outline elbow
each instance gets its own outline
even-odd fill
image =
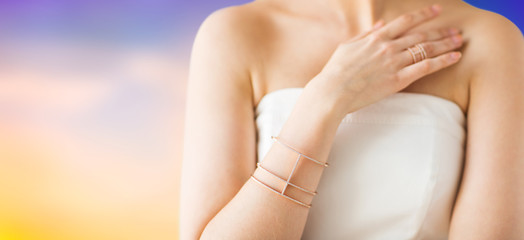
[[[212,226],[212,224],[207,224],[204,228],[199,231],[198,230],[197,238],[194,239],[204,240],[208,240],[227,239],[231,239],[233,238],[224,237],[223,233],[225,232],[221,231],[217,231],[216,226]]]
[[[206,239],[210,239],[208,236],[208,234],[205,234],[205,228],[200,229],[196,228],[182,228],[181,226],[180,230],[179,237],[180,240],[193,240]]]
[[[209,239],[209,238],[204,236],[203,231],[189,231],[180,229],[179,239],[182,240],[194,240],[205,239]]]
[[[208,225],[206,222],[205,224],[201,224],[201,226],[194,226],[196,225],[190,226],[181,226],[185,224],[181,224],[179,236],[180,240],[197,240],[204,239],[202,240],[213,239],[217,239],[217,238],[216,234],[211,233],[209,229],[208,230]]]
[[[209,239],[207,238],[202,238],[202,234],[203,236],[207,223],[199,224],[195,224],[191,223],[193,219],[188,219],[180,218],[179,231],[179,239],[182,240],[192,240],[205,239]]]
[[[208,230],[207,232],[206,229],[202,229],[204,230],[198,233],[198,238],[196,239],[202,240],[217,239],[217,236],[213,236],[213,238],[211,233],[210,235]]]
[[[220,230],[217,226],[212,226],[212,224],[207,225],[201,229],[192,232],[190,238],[186,238],[192,240],[196,239],[203,240],[208,240],[227,239],[229,240],[234,239],[238,239],[238,237],[234,237],[230,235],[227,231],[223,231],[224,229]]]

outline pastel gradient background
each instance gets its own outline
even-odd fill
[[[186,83],[189,57],[193,39],[200,24],[212,11],[227,6],[241,4],[249,1],[201,0],[184,1],[176,0],[74,0],[0,0],[0,240],[54,239],[82,239],[178,239],[178,196]],[[524,11],[521,0],[477,1],[470,0],[471,4],[506,15],[522,29],[524,25]]]

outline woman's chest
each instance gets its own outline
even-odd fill
[[[252,77],[255,106],[265,94],[279,89],[291,87],[303,87],[320,72],[344,37],[334,29],[325,29],[312,25],[291,25],[278,30],[268,38],[263,53],[259,55],[258,63],[254,66]],[[419,79],[401,91],[429,94],[453,101],[459,105],[464,112],[467,108],[468,90],[470,70],[467,63],[460,62],[455,65]],[[426,29],[418,29],[423,32]]]

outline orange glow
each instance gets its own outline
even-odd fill
[[[68,72],[45,72],[20,65],[8,66],[0,74],[0,240],[39,240],[146,239],[178,239],[178,194],[181,151],[184,91],[187,65],[155,52],[130,52],[118,55],[120,60],[114,67],[122,76],[134,76],[117,80],[114,75],[97,72],[91,74]],[[142,98],[126,97],[129,89],[138,92]],[[146,109],[145,116],[139,113]]]

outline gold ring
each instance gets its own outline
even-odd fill
[[[412,57],[413,62],[412,64],[419,62],[427,58],[427,54],[424,48],[421,44],[417,44],[413,47],[411,47],[406,50],[408,50]]]
[[[411,63],[413,64],[417,62],[416,57],[416,52],[411,48],[406,49],[408,50],[412,57],[413,62]]]
[[[421,53],[422,53],[422,57],[421,61],[427,58],[427,54],[423,46],[421,45],[423,44],[417,44],[416,47],[419,48]]]

